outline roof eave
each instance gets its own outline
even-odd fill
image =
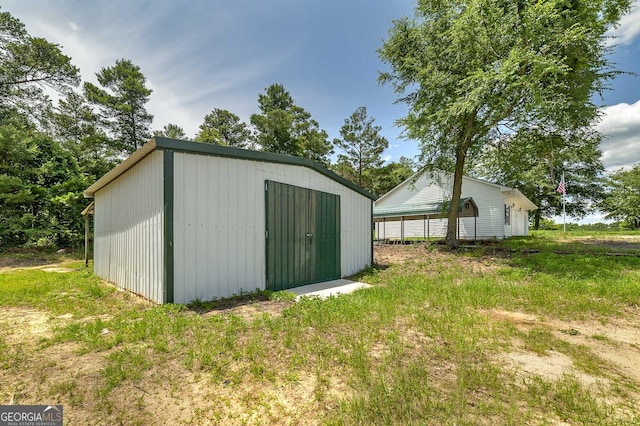
[[[246,150],[237,148],[159,137],[154,137],[130,156],[84,191],[84,197],[93,198],[96,192],[117,178],[155,149],[223,157],[285,164],[307,167],[335,181],[372,200],[377,199],[374,195],[323,166],[308,159],[283,154]]]
[[[153,138],[110,171],[104,175],[84,191],[84,198],[93,198],[97,191],[107,185],[128,170],[154,150],[156,149],[156,140]]]

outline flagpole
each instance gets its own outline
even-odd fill
[[[564,171],[562,175],[563,190],[562,194],[563,210],[563,233],[566,233],[566,187]]]
[[[564,171],[563,171],[560,182],[559,183],[557,188],[557,192],[560,192],[562,196],[563,214],[563,232],[566,233],[566,189],[565,176]]]
[[[566,233],[566,203],[565,196],[564,193],[562,197],[563,201],[563,232]]]

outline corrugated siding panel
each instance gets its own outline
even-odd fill
[[[95,215],[94,270],[97,275],[122,287],[159,303],[163,302],[163,162],[163,152],[153,152],[143,159],[128,171],[95,194]]]
[[[174,239],[175,263],[174,302],[184,303],[197,299],[207,300],[265,288],[265,179],[339,195],[341,214],[341,275],[348,276],[370,265],[371,255],[371,200],[308,168],[275,163],[265,163],[252,161],[182,153],[176,153],[174,167]]]

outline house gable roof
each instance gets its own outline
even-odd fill
[[[83,195],[87,198],[92,198],[97,191],[107,185],[125,172],[153,151],[158,150],[179,152],[255,161],[276,163],[300,166],[309,168],[351,189],[372,200],[377,199],[374,195],[324,167],[308,159],[289,155],[247,150],[238,148],[158,137],[154,137],[147,143],[85,190]]]
[[[533,203],[523,194],[517,189],[497,184],[484,180],[467,176],[463,176],[463,183],[465,180],[475,182],[499,189],[503,194],[504,198],[516,197],[523,205],[527,207],[527,210],[534,210],[538,207]],[[417,180],[428,172],[417,172],[394,188],[377,199],[376,202],[382,201],[387,197],[405,187],[410,183]],[[441,173],[450,174],[446,172],[439,172]]]

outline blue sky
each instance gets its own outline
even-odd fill
[[[309,111],[331,138],[337,137],[344,120],[359,106],[365,106],[390,142],[385,158],[396,161],[401,155],[412,157],[417,153],[417,143],[398,138],[402,130],[392,124],[405,113],[407,107],[393,103],[396,98],[391,88],[377,84],[378,73],[385,68],[376,54],[392,25],[392,20],[412,13],[415,0],[351,0],[347,1],[275,0],[195,1],[160,0],[150,1],[128,0],[59,0],[46,2],[33,0],[3,0],[2,8],[21,20],[31,34],[44,37],[58,44],[80,69],[84,81],[95,81],[95,73],[121,58],[130,59],[141,68],[153,90],[147,109],[154,115],[153,129],[159,129],[170,122],[183,126],[189,136],[194,136],[205,114],[216,108],[228,109],[248,122],[251,114],[257,112],[257,96],[271,83],[282,83],[298,104]],[[640,161],[640,76],[620,75],[598,103],[602,105],[603,119],[598,128],[607,136],[602,146],[604,165],[609,169],[629,166]],[[640,73],[640,10],[640,0],[614,33],[617,37],[617,48],[611,58],[620,70]]]

